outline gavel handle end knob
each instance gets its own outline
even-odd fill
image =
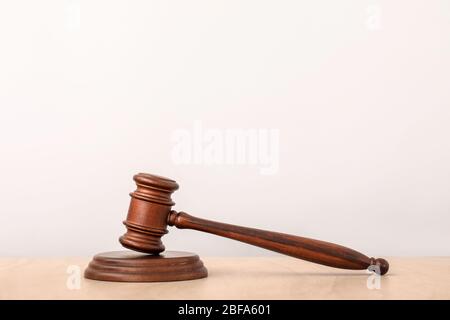
[[[373,271],[381,275],[385,275],[388,271],[389,269],[389,265],[388,261],[382,258],[376,258],[378,259],[372,258],[371,257],[370,262],[369,270]]]

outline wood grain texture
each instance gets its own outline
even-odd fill
[[[370,258],[352,249],[339,245],[323,241],[281,233],[239,226],[212,221],[195,217],[183,212],[178,213],[173,210],[169,217],[169,225],[182,229],[191,229],[205,232],[236,240],[297,258],[332,267],[344,269],[361,270],[367,269],[370,266],[377,266],[376,272],[382,275],[386,274],[389,268],[388,262],[383,259]]]
[[[144,173],[135,174],[133,178],[137,186],[136,190],[130,194],[131,198],[130,204],[126,220],[123,222],[127,229],[127,232],[119,238],[120,243],[125,247],[129,249],[145,253],[156,254],[163,252],[165,248],[161,241],[161,237],[167,233],[167,218],[174,203],[171,198],[171,194],[179,188],[178,184],[173,180],[156,175]]]
[[[223,258],[201,257],[208,269],[209,276],[203,279],[187,281],[139,283],[104,282],[85,279],[82,272],[88,265],[90,258],[0,258],[0,299],[356,299],[450,299],[450,257],[420,258],[404,258],[390,257],[391,271],[385,276],[380,278],[380,289],[370,289],[366,286],[370,276],[366,271],[351,271],[331,268],[293,258],[281,257],[259,257]],[[79,289],[73,287],[77,279],[81,282]]]
[[[116,251],[97,254],[89,264],[84,273],[86,278],[95,280],[125,282],[154,282],[177,281],[199,279],[207,276],[207,271],[202,262],[197,255],[189,252],[167,251],[159,255],[151,255],[138,253],[127,250],[122,251]]]

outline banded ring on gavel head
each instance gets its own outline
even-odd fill
[[[127,231],[119,240],[121,244],[125,247],[136,251],[153,254],[158,254],[164,251],[165,248],[161,241],[161,237],[167,233],[167,221],[172,207],[175,203],[171,200],[171,194],[180,187],[175,181],[164,177],[144,173],[140,173],[132,177],[136,183],[137,188],[134,192],[130,193],[131,201],[126,221],[124,221]]]

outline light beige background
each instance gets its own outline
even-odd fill
[[[246,1],[105,1],[49,1],[1,1],[0,6],[0,230],[0,256],[83,255],[120,248],[116,238],[125,231],[121,223],[125,217],[129,201],[128,193],[134,189],[132,174],[141,171],[169,176],[179,181],[182,188],[174,195],[177,207],[202,217],[323,239],[347,245],[374,256],[413,255],[450,255],[450,190],[450,5],[448,1]],[[256,166],[198,165],[177,165],[173,163],[171,134],[177,129],[191,129],[196,119],[209,128],[272,128],[280,131],[279,173],[262,176]],[[194,251],[204,255],[255,255],[270,254],[260,249],[192,231],[172,230],[164,239],[168,248]]]

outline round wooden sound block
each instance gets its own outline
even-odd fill
[[[166,251],[158,255],[149,255],[126,250],[124,251],[116,251],[97,254],[89,264],[84,274],[85,278],[96,280],[126,282],[156,282],[188,280],[197,279],[207,277],[207,270],[204,266],[198,255],[188,252]]]

